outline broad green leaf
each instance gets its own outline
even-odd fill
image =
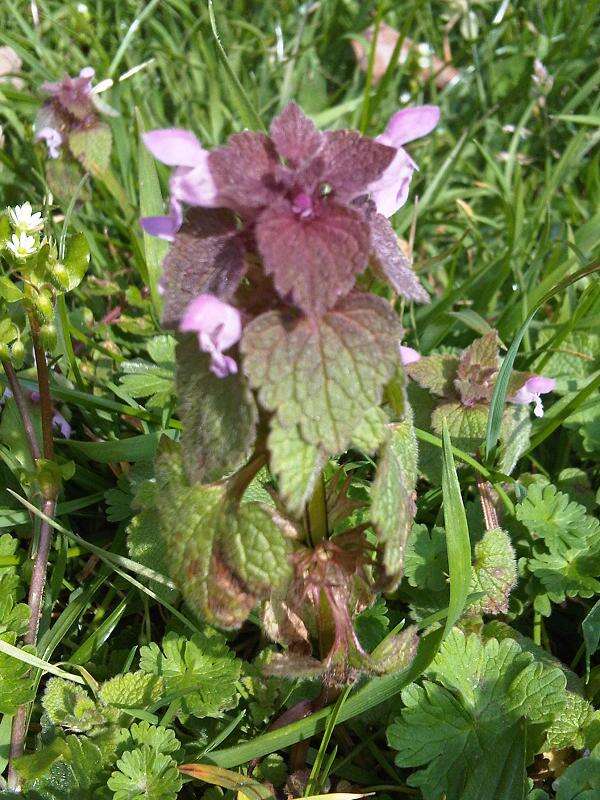
[[[0,276],[0,297],[9,303],[13,303],[22,299],[24,295],[20,288],[11,280],[6,276]]]
[[[192,480],[212,481],[218,479],[242,466],[249,456],[253,445],[258,417],[255,403],[242,375],[231,375],[224,379],[218,378],[209,370],[209,357],[200,351],[196,337],[189,336],[179,342],[177,349],[177,383],[180,416],[184,425],[182,441],[187,473]]]
[[[342,451],[347,447],[356,428],[373,406],[381,402],[384,387],[394,374],[399,360],[398,343],[400,336],[399,322],[392,308],[381,298],[369,295],[354,294],[340,301],[337,306],[319,319],[287,317],[277,310],[260,315],[245,328],[242,344],[244,368],[264,407],[277,415],[279,425],[286,428],[299,425],[302,439],[325,450],[329,454]]]
[[[42,701],[44,710],[52,724],[57,725],[76,733],[86,733],[107,723],[107,718],[97,703],[93,700],[85,689],[61,678],[53,677],[47,681]]]
[[[156,488],[152,500],[170,574],[190,607],[204,616],[207,621],[223,627],[237,627],[242,623],[259,599],[267,597],[273,589],[282,588],[289,577],[288,566],[293,530],[288,522],[277,515],[272,507],[255,503],[243,503],[240,507],[227,495],[227,484],[189,484],[185,475],[179,447],[166,439],[156,462]],[[230,540],[231,531],[237,532]]]
[[[600,795],[600,758],[592,756],[579,759],[569,766],[557,781],[557,787],[556,800],[596,800]]]
[[[390,747],[398,751],[396,762],[400,767],[424,767],[409,776],[408,784],[420,788],[426,800],[457,800],[483,798],[490,800],[522,800],[525,786],[525,766],[535,751],[530,750],[539,729],[549,725],[565,706],[565,678],[560,670],[535,663],[531,655],[523,652],[513,640],[497,641],[493,639],[483,644],[475,633],[468,636],[455,628],[442,645],[430,669],[431,676],[436,682],[426,679],[422,685],[414,684],[403,691],[402,698],[406,707],[401,716],[387,731]],[[516,781],[509,768],[520,750],[520,779]],[[525,741],[529,750],[525,758]]]
[[[90,128],[69,134],[68,144],[72,154],[82,165],[86,171],[91,173],[95,176],[101,176],[108,170],[112,145],[112,134],[108,125],[104,123],[99,123]]]
[[[589,679],[590,663],[591,656],[595,654],[600,644],[600,600],[598,600],[582,622],[582,628],[586,652],[586,671]]]
[[[547,745],[549,749],[558,750],[571,747],[576,750],[591,749],[600,741],[600,711],[595,711],[590,702],[580,695],[568,691],[565,710],[556,717],[547,732]]]
[[[486,614],[498,614],[507,612],[510,593],[516,584],[517,580],[517,568],[515,555],[510,538],[504,530],[499,528],[485,532],[481,540],[474,545],[473,577],[471,587],[471,593],[482,592],[483,596],[470,606],[470,611]]]
[[[383,547],[382,565],[386,578],[391,579],[393,585],[400,579],[403,568],[406,543],[416,511],[415,498],[415,491],[417,476],[417,442],[412,421],[408,418],[401,422],[388,425],[388,436],[382,448],[375,479],[372,485],[370,518],[375,528],[379,542]]]
[[[488,406],[482,403],[469,407],[463,405],[459,402],[445,402],[440,404],[433,410],[431,418],[431,428],[441,436],[444,424],[446,424],[455,446],[467,452],[473,453],[477,451],[485,434],[488,411]]]
[[[179,699],[180,715],[184,717],[190,714],[197,717],[222,717],[224,711],[236,707],[238,700],[236,683],[239,678],[241,665],[228,648],[222,635],[214,631],[207,630],[206,634],[196,634],[190,640],[171,632],[164,637],[161,649],[154,641],[140,649],[140,668],[150,676],[159,676],[165,684],[167,695],[174,695]]]
[[[449,568],[450,598],[447,618],[444,630],[446,637],[461,615],[469,593],[472,579],[471,560],[471,548],[467,523],[451,447],[451,442],[447,426],[443,425],[443,463],[442,484],[443,506]]]
[[[275,418],[271,423],[271,430],[268,437],[267,443],[270,454],[270,466],[273,473],[278,479],[279,492],[290,512],[298,517],[312,494],[316,480],[327,460],[327,456],[318,446],[308,443],[301,437],[298,426],[282,427]]]
[[[0,713],[13,715],[18,707],[33,700],[35,696],[35,678],[31,667],[23,661],[15,658],[0,650]],[[18,635],[13,631],[9,631],[0,635],[0,640],[14,647]],[[35,654],[35,648],[27,646],[23,649],[25,653]]]
[[[593,544],[600,541],[600,522],[588,514],[585,507],[570,500],[568,495],[558,491],[552,484],[542,485],[533,482],[528,488],[526,496],[516,509],[516,516],[528,529],[534,539],[543,539],[551,553],[562,554],[569,550],[581,551],[587,549]]]
[[[77,287],[81,282],[88,268],[90,260],[90,252],[86,237],[81,233],[74,236],[67,241],[65,253],[62,263],[65,269],[66,280],[65,284],[61,282],[61,287],[66,291],[71,291]]]
[[[36,799],[43,800],[113,800],[106,788],[106,781],[109,774],[105,759],[99,747],[87,738],[70,735],[63,740],[64,751],[44,774],[26,783],[25,787]]]
[[[374,454],[387,437],[388,431],[386,425],[388,418],[385,412],[380,407],[374,407],[367,412],[352,434],[352,445],[365,453],[370,454]]]

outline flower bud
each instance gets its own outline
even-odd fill
[[[25,356],[25,348],[21,339],[19,337],[11,346],[10,354],[10,358],[15,367],[20,368],[24,362]]]
[[[40,338],[45,349],[51,351],[56,347],[57,341],[57,333],[56,328],[53,324],[49,323],[41,326],[40,331]]]
[[[70,282],[69,273],[65,266],[59,262],[54,265],[52,269],[52,279],[57,288],[63,291],[68,290]]]
[[[35,302],[36,306],[44,321],[49,322],[54,318],[54,310],[52,297],[47,290],[41,290],[36,297]]]

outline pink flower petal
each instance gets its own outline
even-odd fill
[[[379,213],[388,218],[404,205],[408,197],[410,183],[416,164],[403,149],[399,147],[393,160],[380,177],[369,185],[367,189]]]
[[[554,391],[556,387],[556,380],[552,378],[546,378],[548,377],[534,375],[526,381],[525,386],[529,391],[535,394],[543,394]]]
[[[220,352],[228,348],[240,340],[242,330],[240,313],[234,307],[209,294],[201,294],[190,303],[183,314],[180,324],[180,331],[185,332],[197,332],[202,339],[201,343],[202,349],[208,349],[209,345],[204,337],[209,337],[215,349]]]
[[[376,138],[381,142],[395,147],[399,147],[406,143],[427,135],[437,126],[440,116],[440,109],[436,106],[427,105],[403,109],[395,113],[390,119],[383,134]]]
[[[218,197],[215,183],[209,168],[208,151],[203,151],[197,166],[191,167],[182,166],[175,169],[170,180],[170,188],[172,197],[179,201],[191,205],[210,208],[215,207],[221,207],[225,204]]]
[[[196,136],[191,131],[173,128],[155,130],[143,134],[143,140],[145,145],[155,158],[170,166],[177,166],[196,167],[208,153],[202,147]]]
[[[400,352],[401,362],[403,366],[407,366],[420,360],[421,356],[416,350],[410,347],[400,345]]]

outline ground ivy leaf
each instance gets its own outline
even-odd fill
[[[371,506],[370,517],[376,531],[379,543],[383,545],[383,556],[382,563],[385,575],[395,581],[400,579],[403,567],[406,542],[411,529],[416,510],[415,499],[415,489],[417,477],[417,442],[412,420],[408,418],[400,422],[388,425],[388,437],[382,448],[376,476],[371,489]]]
[[[264,407],[276,413],[282,427],[300,426],[301,436],[307,443],[323,447],[328,454],[343,451],[348,445],[354,430],[371,408],[381,402],[384,385],[391,379],[398,365],[399,322],[391,306],[381,298],[364,294],[352,294],[319,319],[287,316],[277,310],[257,317],[245,329],[242,344],[244,368]]]
[[[162,650],[154,641],[140,649],[140,669],[146,673],[163,678],[167,695],[180,694],[180,716],[192,715],[198,717],[222,717],[224,711],[236,707],[238,700],[236,683],[240,676],[240,663],[227,647],[224,637],[215,631],[208,630],[203,634],[197,633],[190,639],[169,632],[162,641]]]
[[[273,474],[277,476],[279,492],[290,512],[298,517],[312,494],[317,476],[319,475],[327,459],[326,454],[318,447],[304,441],[300,434],[298,426],[282,427],[274,417],[271,424],[271,429],[268,439],[268,448],[270,452],[270,464]]]
[[[498,777],[514,754],[518,739],[522,738],[521,748],[539,743],[539,730],[548,726],[565,705],[565,678],[560,669],[547,667],[535,662],[530,654],[522,652],[516,642],[510,639],[499,642],[493,639],[484,644],[475,634],[467,637],[455,627],[443,644],[430,669],[430,675],[436,682],[426,679],[420,685],[412,684],[401,693],[406,709],[388,730],[388,739],[391,747],[398,751],[396,762],[400,767],[425,767],[409,776],[408,784],[420,788],[426,800],[456,800],[484,797],[488,800],[522,800],[526,778],[524,767],[534,753],[528,752],[524,762],[520,781],[511,781],[508,794],[506,785],[499,786]]]
[[[179,401],[179,411],[183,424],[182,442],[187,473],[192,481],[214,481],[234,471],[245,463],[253,446],[258,415],[255,403],[242,375],[230,375],[226,378],[217,378],[209,369],[210,360],[208,355],[200,351],[196,337],[189,336],[180,340],[176,350],[177,368],[177,386]]]

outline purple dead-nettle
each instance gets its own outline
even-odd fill
[[[47,145],[49,157],[55,159],[60,156],[62,147],[72,134],[93,129],[99,125],[99,113],[113,115],[117,113],[99,99],[99,93],[111,85],[113,81],[105,81],[95,87],[92,83],[95,73],[93,67],[84,67],[77,77],[66,76],[59,81],[42,83],[41,90],[48,98],[38,113],[35,122],[35,141],[42,141]]]
[[[403,366],[407,366],[420,360],[421,356],[415,349],[407,346],[400,345],[400,354],[401,362]]]
[[[201,294],[192,301],[185,311],[179,326],[181,332],[192,332],[197,333],[200,349],[209,354],[211,361],[211,370],[217,377],[222,378],[237,372],[237,365],[234,359],[223,354],[223,350],[228,349],[239,341],[242,329],[240,313],[232,306],[209,294]]]
[[[412,300],[426,302],[428,298],[401,251],[388,219],[406,200],[410,179],[416,167],[401,145],[433,130],[439,118],[438,109],[429,106],[397,112],[380,138],[373,140],[350,130],[320,132],[293,102],[273,120],[269,135],[248,131],[231,136],[227,145],[208,152],[192,133],[174,128],[146,133],[145,144],[156,157],[175,169],[170,181],[170,215],[142,219],[142,225],[149,234],[174,239],[183,219],[182,204],[208,209],[226,209],[232,214],[228,239],[237,241],[238,259],[230,259],[231,279],[227,281],[227,292],[233,291],[245,272],[244,256],[259,257],[279,296],[312,316],[321,316],[351,290],[357,277],[370,263],[392,286],[395,291]],[[212,259],[221,256],[226,244],[214,251],[214,238],[207,234],[206,248],[213,248]],[[218,235],[223,235],[221,212]],[[203,239],[198,236],[197,248],[202,247]]]

